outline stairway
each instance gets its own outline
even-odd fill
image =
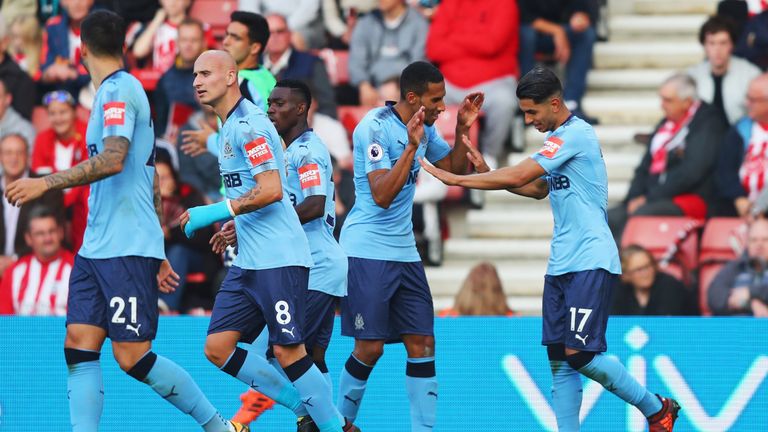
[[[584,111],[600,119],[600,124],[595,129],[603,150],[609,178],[609,208],[624,199],[635,168],[645,149],[632,141],[635,133],[649,133],[662,114],[656,94],[659,84],[672,73],[701,61],[703,54],[697,37],[699,27],[716,8],[717,0],[610,0],[608,26],[611,40],[595,45],[594,68],[588,77],[588,91],[583,101]],[[553,224],[548,198],[540,201],[516,196],[504,191],[486,192],[486,204],[482,210],[470,210],[452,214],[450,219],[452,236],[445,244],[445,261],[441,267],[426,268],[437,309],[449,307],[470,269],[480,261],[491,261],[496,265],[511,307],[522,315],[540,315],[542,290]],[[509,164],[515,164],[539,149],[544,136],[531,128],[526,128],[526,152],[510,155]]]

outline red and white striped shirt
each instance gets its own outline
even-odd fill
[[[764,188],[768,179],[768,127],[761,126],[758,122],[754,122],[752,128],[750,140],[739,172],[740,179],[749,199],[753,202]]]
[[[63,248],[54,260],[47,262],[41,262],[32,254],[23,257],[6,269],[0,284],[0,314],[31,315],[43,316],[48,315],[65,316],[66,312],[69,287],[69,279],[73,264],[73,255]]]

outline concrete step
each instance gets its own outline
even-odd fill
[[[676,38],[668,38],[663,40],[652,40],[612,41],[596,44],[594,52],[594,69],[635,69],[648,68],[667,69],[671,68],[678,69],[684,69],[703,60],[703,50],[695,38],[680,39]]]
[[[643,90],[656,91],[664,80],[676,72],[674,69],[600,69],[590,71],[588,77],[588,88],[592,90]]]
[[[632,124],[618,125],[601,125],[594,126],[595,132],[604,151],[608,152],[617,149],[633,151],[637,148],[643,148],[639,144],[635,143],[633,139],[634,135],[638,133],[650,133],[653,129],[653,125],[636,125]],[[526,127],[526,142],[531,149],[538,149],[543,144],[545,135],[532,127]]]
[[[708,15],[704,14],[695,14],[671,15],[617,15],[609,18],[610,41],[627,40],[658,40],[668,37],[687,37],[695,41],[700,27],[705,21]]]
[[[469,210],[467,216],[468,229],[471,238],[503,238],[526,239],[544,239],[551,238],[553,230],[553,217],[550,208],[536,208],[507,206],[501,208],[477,210]]]
[[[497,269],[505,293],[510,296],[540,296],[543,290],[543,280],[547,265],[546,261],[537,260],[535,261],[518,261],[514,262],[504,261],[493,262]],[[442,267],[429,267],[425,269],[433,296],[454,296],[460,289],[470,271],[479,261],[447,261]]]
[[[505,239],[483,239],[451,238],[445,242],[445,256],[447,260],[539,260],[544,263],[549,255],[549,249],[550,239],[517,239],[513,240]]]
[[[718,0],[676,0],[672,1],[666,0],[634,0],[634,12],[638,14],[657,15],[684,14],[701,14],[710,15],[716,13]]]
[[[602,125],[620,125],[629,124],[643,126],[649,129],[658,122],[662,115],[659,98],[655,92],[642,91],[630,92],[626,91],[600,92],[589,91],[582,102],[584,111],[589,115],[597,117]]]

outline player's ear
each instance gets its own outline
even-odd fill
[[[550,105],[552,112],[557,113],[558,113],[563,105],[562,100],[562,99],[558,97],[554,97],[550,99]]]
[[[297,114],[302,115],[308,111],[308,106],[306,102],[302,102],[297,104]]]
[[[227,85],[228,87],[233,85],[237,83],[237,72],[234,70],[229,70],[227,73]]]
[[[253,56],[257,56],[258,57],[262,51],[263,47],[261,43],[256,42],[251,44],[250,51]]]

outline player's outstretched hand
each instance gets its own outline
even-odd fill
[[[411,118],[406,125],[407,127],[409,142],[410,145],[418,146],[422,139],[424,134],[424,130],[423,126],[425,114],[425,108],[422,106]]]
[[[162,262],[157,275],[158,288],[163,293],[169,293],[174,292],[180,281],[180,276],[175,272],[167,259]]]
[[[234,246],[237,242],[234,220],[224,223],[220,231],[214,234],[209,242],[212,246],[212,251],[217,254],[221,254],[226,250],[227,246]]]
[[[419,157],[419,162],[422,168],[429,173],[447,185],[456,185],[458,180],[458,176],[452,173],[439,168],[431,164],[424,159]]]
[[[207,138],[215,132],[204,120],[200,120],[199,123],[201,129],[197,130],[190,130],[182,131],[182,144],[180,147],[183,152],[188,155],[194,157],[201,155],[207,152]]]
[[[464,144],[468,147],[469,151],[467,153],[468,160],[472,163],[475,168],[476,172],[480,173],[484,173],[490,171],[490,167],[488,166],[481,153],[478,149],[472,146],[470,140],[466,135],[462,135],[462,139]]]
[[[187,210],[180,216],[179,220],[181,229],[189,239],[194,234],[194,230],[190,233],[187,232],[187,226],[190,220],[190,214],[189,210]]]
[[[484,93],[480,92],[474,92],[466,96],[460,106],[457,115],[457,125],[468,128],[476,121],[480,114],[482,106],[484,102]]]
[[[43,178],[22,178],[8,185],[5,195],[9,202],[10,203],[18,207],[35,199],[43,195],[47,189],[47,184]]]

